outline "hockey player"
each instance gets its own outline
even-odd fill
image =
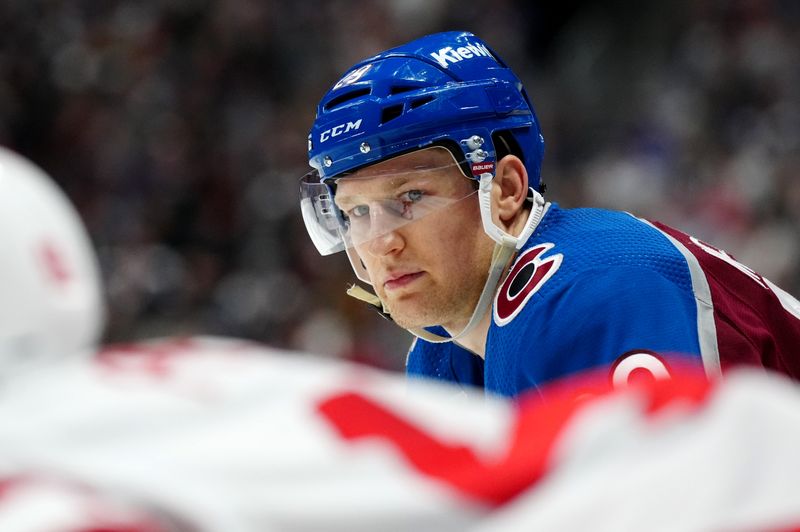
[[[607,366],[614,380],[621,383],[633,375],[667,376],[676,357],[695,359],[712,376],[742,363],[800,376],[800,302],[725,252],[677,230],[624,213],[593,209],[566,210],[544,199],[540,171],[545,143],[532,105],[519,79],[487,44],[471,33],[448,32],[424,37],[361,61],[345,73],[321,99],[309,137],[309,161],[314,170],[301,180],[301,209],[310,235],[322,255],[345,250],[359,280],[373,287],[374,294],[356,285],[350,291],[417,336],[407,359],[407,373],[484,387],[490,392],[511,396],[582,369]]]

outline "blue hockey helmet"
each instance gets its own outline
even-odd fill
[[[495,156],[493,134],[507,131],[516,146],[515,154],[523,160],[529,175],[529,185],[538,190],[544,143],[534,110],[520,80],[487,44],[470,32],[446,32],[426,36],[369,58],[355,65],[326,93],[318,105],[316,118],[309,136],[309,162],[319,173],[322,181],[405,152],[449,140],[462,148],[464,160],[490,168]]]

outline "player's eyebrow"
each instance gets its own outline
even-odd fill
[[[413,165],[409,165],[405,167],[390,167],[382,170],[369,167],[360,170],[353,174],[354,177],[377,177],[387,175],[395,174],[399,176],[406,174],[423,173],[427,171],[434,171],[457,165],[453,160],[442,161],[441,158],[431,153],[424,153],[423,155],[419,155]]]
[[[355,205],[367,203],[375,199],[384,199],[393,196],[397,190],[413,180],[410,176],[404,175],[399,175],[393,179],[386,181],[379,181],[381,176],[376,176],[361,178],[344,178],[348,181],[341,180],[337,183],[338,189],[334,197],[335,204],[342,210],[346,210]],[[354,193],[349,194],[341,192],[343,183],[348,188],[352,188]]]
[[[372,176],[356,177],[347,178],[337,181],[337,190],[336,195],[352,191],[351,195],[375,196],[385,194],[394,190],[411,180],[410,176],[404,175],[383,176],[379,175]]]

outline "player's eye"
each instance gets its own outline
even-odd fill
[[[420,190],[414,189],[415,190],[410,190],[406,192],[401,195],[401,200],[405,202],[416,203],[420,201],[424,196],[424,192]]]
[[[412,209],[413,205],[421,201],[425,193],[418,189],[414,189],[405,192],[399,196],[400,206],[398,212],[402,217],[410,220],[414,218],[414,214]]]

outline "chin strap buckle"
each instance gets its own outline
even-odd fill
[[[367,304],[368,306],[384,318],[390,321],[393,321],[390,315],[377,295],[356,284],[353,284],[347,289],[346,294]]]

